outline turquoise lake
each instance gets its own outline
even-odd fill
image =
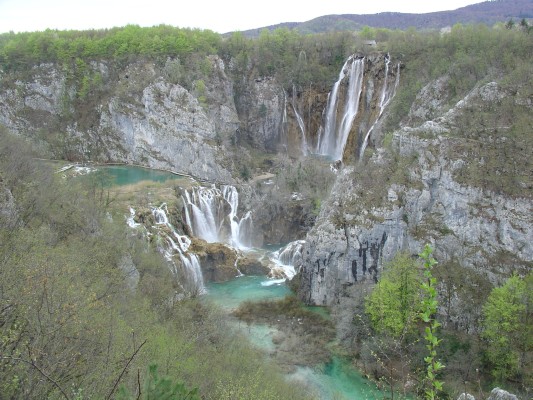
[[[170,172],[150,169],[140,167],[116,165],[117,166],[98,166],[97,169],[106,174],[111,178],[111,185],[121,186],[138,183],[147,180],[157,182],[165,182],[170,180],[189,179],[181,175],[174,174]]]
[[[378,390],[374,384],[363,377],[344,359],[335,356],[330,363],[313,368],[307,367],[298,367],[288,378],[302,383],[321,400],[344,400],[382,399],[385,395]],[[242,276],[223,283],[208,283],[206,297],[228,313],[239,306],[243,301],[256,301],[272,299],[280,299],[292,293],[286,284],[279,281],[270,279],[265,276]],[[131,166],[99,166],[98,169],[108,174],[112,185],[119,186],[133,184],[148,180],[158,182],[163,182],[189,178],[167,172],[154,170]],[[243,324],[242,328],[252,344],[269,354],[276,349],[272,339],[277,329],[266,325],[257,324],[249,326]],[[310,309],[328,318],[328,313],[326,309],[317,307],[310,307]]]
[[[383,395],[372,382],[366,379],[347,362],[349,361],[335,356],[331,362],[314,368],[306,367],[298,367],[296,371],[288,376],[289,379],[301,382],[322,400],[348,400],[381,399]],[[235,309],[241,303],[245,301],[257,301],[269,299],[280,299],[292,293],[285,283],[280,283],[262,276],[243,276],[224,283],[211,283],[207,285],[208,294],[206,296],[222,308],[228,311]],[[252,344],[269,353],[276,350],[272,338],[276,332],[276,328],[262,324],[250,325],[242,325],[242,330],[249,338]],[[327,311],[323,308],[312,307],[315,311],[327,317]]]

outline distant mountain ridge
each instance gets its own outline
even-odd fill
[[[420,14],[392,12],[385,12],[374,14],[353,14],[327,15],[303,22],[289,22],[248,30],[241,32],[248,37],[255,37],[264,29],[273,30],[279,28],[295,29],[301,33],[321,33],[333,31],[354,30],[360,29],[364,26],[393,29],[405,29],[412,27],[419,29],[437,29],[456,24],[479,23],[491,25],[497,22],[503,22],[512,19],[533,18],[533,0],[490,0],[452,10]]]

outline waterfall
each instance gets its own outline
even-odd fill
[[[292,105],[293,109],[299,126],[302,137],[301,142],[301,147],[302,153],[304,156],[308,154],[308,148],[305,129],[305,125],[303,119],[299,113],[296,106],[295,102],[296,92],[295,86],[293,84]]]
[[[247,212],[240,220],[238,216],[238,206],[239,204],[238,193],[234,186],[224,185],[219,190],[214,184],[211,188],[201,187],[196,187],[184,192],[185,216],[186,222],[193,232],[193,235],[212,243],[215,242],[227,243],[236,248],[243,249],[247,248],[251,246],[252,220],[251,212]]]
[[[365,136],[365,137],[362,143],[359,155],[359,159],[362,158],[366,149],[370,135],[381,116],[384,110],[394,96],[396,92],[397,87],[399,83],[400,71],[400,63],[398,63],[395,83],[392,89],[388,91],[388,76],[390,60],[390,56],[388,53],[385,57],[385,76],[379,106],[379,112],[377,117]]]
[[[297,271],[302,265],[302,251],[305,241],[303,240],[298,240],[288,244],[284,247],[277,251],[272,253],[270,259],[276,264],[277,268],[281,274],[290,280],[296,275]]]
[[[282,117],[281,134],[281,138],[280,142],[286,151],[288,150],[288,131],[287,110],[287,95],[283,89],[284,98],[283,111]]]
[[[324,155],[330,156],[334,159],[341,159],[345,145],[359,106],[359,102],[362,90],[364,67],[364,58],[356,58],[354,54],[347,59],[340,72],[338,79],[335,83],[331,92],[328,97],[327,109],[325,119],[324,128],[317,144],[317,153]],[[339,87],[347,76],[348,82],[347,95],[344,102],[344,107],[340,124],[337,124],[337,117],[339,104]]]
[[[189,284],[187,285],[188,291],[192,294],[204,294],[206,291],[199,261],[195,254],[188,252],[191,242],[187,236],[179,234],[170,223],[167,215],[168,211],[166,203],[164,203],[159,207],[152,207],[151,211],[157,225],[162,225],[169,228],[171,235],[164,230],[160,230],[161,237],[166,241],[167,245],[164,249],[165,259],[170,263],[172,271],[177,277],[179,269],[175,262],[175,256],[178,255],[181,261],[181,264],[185,273],[185,281]]]
[[[131,228],[135,228],[141,225],[142,224],[136,223],[134,219],[136,211],[131,207],[129,208],[130,214],[130,215],[126,220],[127,225]]]

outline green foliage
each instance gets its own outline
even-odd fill
[[[386,265],[379,281],[365,303],[365,312],[369,315],[372,326],[379,333],[390,335],[395,338],[402,336],[414,329],[419,310],[419,275],[415,261],[407,253],[398,253],[391,262]]]
[[[513,72],[521,60],[529,60],[533,49],[533,42],[520,31],[490,28],[484,25],[464,25],[456,24],[450,33],[441,35],[437,32],[397,31],[390,35],[385,47],[393,55],[402,55],[402,65],[400,85],[394,101],[391,105],[391,117],[387,122],[387,130],[393,130],[406,115],[421,87],[432,80],[446,75],[450,78],[449,87],[450,93],[448,105],[451,106],[466,95],[480,80],[489,79],[498,80],[503,76]]]
[[[444,369],[444,365],[437,359],[437,349],[441,340],[437,336],[437,330],[441,325],[436,319],[436,315],[438,306],[436,285],[438,281],[433,276],[432,269],[438,263],[432,256],[433,249],[427,243],[423,251],[418,255],[424,262],[424,270],[423,274],[425,279],[421,285],[423,296],[420,314],[421,321],[426,325],[424,338],[426,342],[426,347],[429,353],[424,359],[426,364],[425,387],[425,398],[429,400],[433,400],[438,398],[438,393],[443,390],[443,382],[437,379],[437,375]]]
[[[245,181],[249,181],[252,176],[252,174],[249,167],[245,164],[243,164],[240,166],[239,173],[241,178]]]
[[[532,322],[533,310],[533,273],[529,273],[524,279],[514,275],[507,280],[504,285],[493,289],[488,298],[483,308],[484,321],[482,337],[486,340],[487,348],[486,354],[492,368],[492,374],[497,383],[502,384],[508,379],[515,378],[524,381],[531,380],[531,353],[533,349],[533,326]]]
[[[0,61],[5,71],[28,68],[32,65],[44,62],[57,62],[61,64],[69,64],[72,59],[85,60],[114,59],[118,61],[127,61],[133,57],[138,56],[164,60],[168,57],[185,56],[193,52],[207,54],[215,53],[221,39],[219,35],[211,31],[194,29],[181,29],[163,25],[148,28],[144,28],[134,25],[129,25],[124,27],[105,30],[75,31],[63,31],[47,30],[43,32],[25,33],[7,33],[0,35]]]
[[[0,128],[0,335],[0,396],[12,399],[45,398],[111,398],[116,387],[123,386],[122,393],[138,393],[139,385],[148,398],[162,398],[163,393],[207,399],[221,399],[235,388],[241,388],[242,398],[272,399],[303,399],[299,388],[287,385],[280,371],[255,350],[225,321],[225,317],[206,301],[195,300],[176,302],[174,297],[180,289],[163,258],[145,239],[135,237],[125,226],[123,210],[115,214],[109,205],[104,176],[96,175],[85,180],[61,178],[42,163],[23,141],[12,137]],[[152,364],[159,365],[141,382],[137,372],[146,370]],[[199,388],[195,395],[186,388]],[[138,272],[138,281],[132,271]],[[172,382],[183,382],[184,386]]]
[[[197,389],[188,390],[183,383],[177,382],[173,383],[171,379],[159,376],[157,365],[154,364],[149,366],[148,375],[140,397],[131,395],[127,389],[122,385],[117,397],[118,400],[140,399],[147,400],[200,400]]]

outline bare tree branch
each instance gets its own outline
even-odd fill
[[[133,360],[134,358],[146,342],[148,340],[144,340],[140,345],[134,352],[130,358],[129,359],[121,373],[115,382],[115,384],[106,398],[106,400],[109,400],[113,394],[116,388],[122,377],[125,373],[128,367]]]
[[[36,365],[33,360],[31,361],[26,360],[21,358],[9,356],[0,356],[0,358],[5,359],[9,359],[15,361],[22,362],[31,366],[36,369],[39,373],[52,383],[63,395],[67,400],[71,400],[67,394],[59,384],[53,379],[49,376]]]

